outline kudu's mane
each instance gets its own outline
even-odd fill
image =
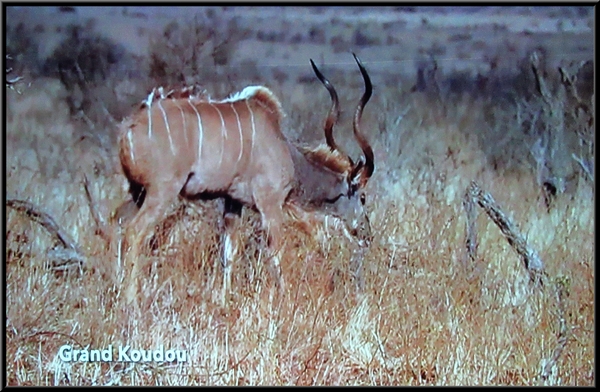
[[[330,170],[337,173],[348,173],[352,168],[351,162],[341,153],[337,150],[332,151],[330,147],[324,143],[315,148],[301,147],[299,148],[308,160],[319,166],[325,167]]]
[[[225,103],[242,101],[251,99],[256,101],[270,112],[282,117],[284,114],[281,103],[274,93],[266,87],[262,86],[248,86],[241,91],[232,94],[227,98],[220,100],[212,99],[206,90],[201,90],[199,86],[187,86],[180,89],[175,89],[167,91],[162,87],[154,88],[150,93],[147,98],[140,103],[140,108],[145,108],[160,100],[192,99],[200,102],[219,103]]]
[[[221,103],[232,103],[247,100],[251,100],[266,110],[273,116],[278,126],[280,125],[282,119],[285,115],[281,103],[274,93],[266,87],[262,86],[249,86],[238,92],[232,94],[227,98],[220,100],[213,100],[207,92],[198,86],[187,86],[183,88],[170,90],[167,93],[163,87],[154,88],[150,93],[146,99],[141,102],[138,109],[142,109],[150,107],[156,102],[162,100],[168,100],[189,99],[198,103],[205,102],[218,104]]]
[[[209,99],[206,90],[202,90],[197,86],[187,86],[180,89],[176,89],[166,92],[162,86],[154,89],[150,92],[147,98],[140,103],[139,109],[147,108],[159,100],[166,100],[187,99],[198,100]]]
[[[274,117],[278,126],[281,124],[281,120],[285,115],[280,101],[272,91],[266,87],[262,86],[248,86],[241,91],[233,94],[229,97],[220,101],[213,101],[211,102],[219,103],[234,102],[246,100],[252,100],[265,109]]]

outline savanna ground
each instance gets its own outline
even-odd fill
[[[104,15],[77,7],[32,9],[5,7],[8,80],[24,77],[6,87],[6,197],[29,202],[52,217],[80,248],[85,260],[82,267],[58,272],[48,260],[54,236],[20,210],[5,208],[6,383],[15,385],[594,385],[594,128],[592,7],[425,8],[401,7],[378,9],[311,7],[302,8],[202,7],[175,17],[157,8],[108,7]],[[336,229],[318,227],[316,235],[306,235],[290,220],[286,227],[286,255],[281,265],[286,282],[284,299],[272,297],[263,255],[258,213],[244,209],[231,291],[222,303],[216,206],[212,202],[175,204],[146,247],[142,313],[120,306],[119,225],[110,216],[128,196],[116,155],[116,124],[157,85],[179,87],[196,83],[217,99],[251,84],[266,84],[280,97],[287,115],[283,132],[293,141],[311,144],[322,142],[322,124],[329,104],[327,92],[311,73],[308,61],[312,56],[339,91],[343,112],[335,136],[344,149],[357,158],[358,148],[350,137],[351,117],[363,85],[349,51],[356,51],[368,68],[376,90],[363,115],[363,128],[374,148],[376,169],[368,187],[368,210],[375,237],[363,260],[364,290],[356,289],[351,246]],[[467,254],[464,194],[471,180],[490,193],[543,261],[543,285],[532,284],[521,257],[481,208],[474,225],[479,249],[473,259]],[[62,362],[57,353],[65,343],[76,349],[103,349],[126,344],[136,349],[185,349],[188,362]],[[96,228],[104,220],[113,243],[110,247]],[[89,180],[87,198],[82,176]]]

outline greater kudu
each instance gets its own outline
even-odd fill
[[[125,285],[127,302],[133,302],[137,297],[140,249],[154,225],[162,218],[171,202],[179,196],[190,197],[207,194],[224,197],[224,216],[223,263],[228,277],[233,254],[229,229],[232,219],[240,213],[242,205],[256,208],[260,214],[263,227],[266,232],[269,255],[280,277],[279,260],[283,245],[282,226],[284,217],[283,208],[289,208],[296,217],[304,220],[314,211],[340,218],[345,224],[344,230],[360,242],[369,241],[370,225],[364,208],[365,200],[364,189],[374,170],[373,150],[360,130],[362,112],[372,93],[372,86],[368,73],[358,58],[354,55],[365,84],[365,91],[357,106],[353,120],[353,134],[365,155],[356,163],[336,146],[332,132],[340,112],[336,90],[311,61],[314,72],[330,93],[332,104],[324,125],[326,144],[311,149],[297,146],[287,141],[281,130],[282,106],[277,97],[265,86],[250,86],[224,100],[217,101],[193,95],[188,89],[164,94],[163,89],[155,89],[133,114],[120,124],[119,155],[123,170],[131,186],[132,195],[142,206],[126,228]]]

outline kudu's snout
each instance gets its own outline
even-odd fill
[[[370,222],[367,215],[362,216],[362,218],[354,222],[353,223],[350,228],[350,233],[358,242],[360,246],[369,246],[372,240],[372,234]]]

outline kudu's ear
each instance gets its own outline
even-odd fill
[[[368,173],[368,168],[365,164],[364,160],[361,158],[356,164],[353,168],[349,176],[350,187],[352,195],[356,191],[365,187],[370,177],[370,173]]]

